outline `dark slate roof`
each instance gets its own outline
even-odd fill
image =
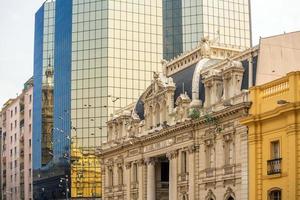
[[[183,93],[183,83],[184,85],[184,91],[187,92],[188,95],[191,99],[192,97],[192,86],[193,76],[197,63],[176,73],[171,76],[176,86],[176,88],[174,96],[174,103],[178,97]],[[200,79],[199,81],[201,82]]]
[[[200,61],[196,63],[187,68],[176,73],[171,76],[172,77],[175,84],[176,84],[176,88],[174,98],[174,103],[178,97],[183,93],[183,82],[184,84],[184,91],[187,92],[187,93],[191,100],[192,98],[192,86],[193,76],[197,65]],[[205,100],[204,84],[202,82],[202,77],[200,77],[199,82],[199,98],[203,103]],[[203,69],[212,65],[220,61],[218,60],[213,59],[209,60],[204,64]]]
[[[249,87],[249,64],[248,59],[246,59],[241,61],[242,63],[242,65],[245,71],[244,71],[242,83],[242,88],[240,89],[248,89]],[[256,76],[257,66],[258,56],[254,56],[252,61],[253,63],[253,81],[252,79],[253,85],[255,85],[256,81]]]
[[[140,97],[136,105],[135,110],[136,114],[138,115],[141,120],[144,120],[145,116],[144,118],[144,104],[141,99],[141,97]]]

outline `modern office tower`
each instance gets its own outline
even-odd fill
[[[168,60],[180,54],[180,53],[188,51],[197,46],[201,38],[207,37],[216,44],[225,45],[236,48],[244,49],[251,46],[251,29],[250,6],[250,0],[234,0],[230,1],[216,0],[163,0],[163,22],[164,58]]]
[[[120,0],[116,1],[108,0],[58,0],[54,1],[46,1],[36,14],[35,37],[35,51],[34,74],[35,78],[34,109],[34,119],[36,123],[34,127],[34,180],[35,199],[46,197],[54,199],[71,194],[72,197],[101,197],[101,170],[99,158],[96,157],[96,150],[106,139],[106,123],[108,116],[116,110],[133,102],[150,83],[153,71],[160,71],[162,52],[162,0]],[[53,122],[51,130],[51,115],[46,115],[49,120],[44,120],[43,111],[48,108],[46,100],[50,101],[51,93],[53,97]],[[54,68],[54,84],[51,91],[47,81],[46,70]],[[50,147],[47,141],[51,135]],[[45,93],[45,83],[49,89]]]
[[[34,64],[34,90],[33,121],[34,119],[33,128],[33,163],[32,161],[33,169],[33,199],[39,199],[43,198],[44,193],[52,193],[52,191],[47,188],[54,188],[57,192],[54,194],[60,194],[63,196],[62,192],[65,188],[58,188],[58,183],[60,178],[65,176],[65,172],[68,168],[67,161],[63,162],[59,162],[59,165],[53,165],[52,163],[54,151],[53,150],[54,144],[56,145],[60,144],[57,139],[55,144],[54,142],[53,133],[53,77],[54,53],[54,42],[55,20],[55,1],[47,0],[37,12],[35,18]],[[36,194],[40,194],[40,196],[36,196]]]
[[[32,98],[33,90],[33,79],[31,78],[24,84],[24,88],[21,94],[15,98],[7,101],[2,108],[2,118],[1,116],[2,132],[1,147],[2,151],[1,160],[2,158],[1,173],[2,182],[1,188],[2,200],[28,199],[32,199],[32,151],[31,146],[32,142],[32,108],[33,96]]]

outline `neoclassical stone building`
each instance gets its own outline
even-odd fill
[[[108,200],[124,199],[129,200],[195,200],[226,200],[247,199],[248,193],[247,138],[247,128],[239,123],[240,118],[246,115],[250,106],[247,88],[252,85],[255,80],[252,71],[256,69],[257,57],[257,47],[241,53],[231,49],[211,46],[208,41],[204,40],[197,48],[168,62],[163,62],[163,74],[154,73],[152,83],[141,96],[135,104],[121,111],[115,115],[107,122],[108,130],[108,142],[100,149],[102,158],[103,199]]]

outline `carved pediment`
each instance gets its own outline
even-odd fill
[[[210,188],[205,198],[205,200],[211,200],[211,199],[215,200],[216,198],[216,197],[212,191]]]
[[[172,78],[165,77],[163,74],[158,75],[157,73],[154,73],[153,78],[153,80],[151,84],[146,90],[141,97],[141,99],[144,103],[145,102],[150,99],[155,97],[155,96],[159,95],[168,90],[169,87],[174,87],[174,91],[175,89],[175,85]]]

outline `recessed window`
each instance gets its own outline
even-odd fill
[[[119,185],[123,185],[123,168],[122,167],[118,167],[118,183]]]
[[[274,190],[270,192],[269,193],[269,199],[272,200],[281,200],[281,190]]]
[[[272,141],[271,144],[271,159],[276,159],[280,158],[280,144],[279,140],[275,141]]]
[[[281,173],[281,164],[280,147],[280,141],[278,140],[276,141],[272,141],[270,144],[270,160],[267,161],[267,174],[269,175]]]
[[[227,140],[229,141],[226,141],[224,145],[225,161],[225,165],[231,165],[233,162],[233,141],[231,140]]]
[[[133,172],[132,170],[133,176],[133,181],[134,183],[138,182],[138,172],[137,163],[133,163]]]
[[[212,168],[213,164],[213,159],[214,161],[213,157],[214,155],[213,150],[213,146],[211,145],[209,145],[207,146],[205,152],[206,150],[206,168]]]
[[[182,173],[186,173],[187,171],[187,155],[186,151],[182,151],[181,154],[181,171]]]
[[[111,168],[110,167],[108,172],[109,176],[109,183],[108,181],[109,186],[113,186],[113,169]]]

